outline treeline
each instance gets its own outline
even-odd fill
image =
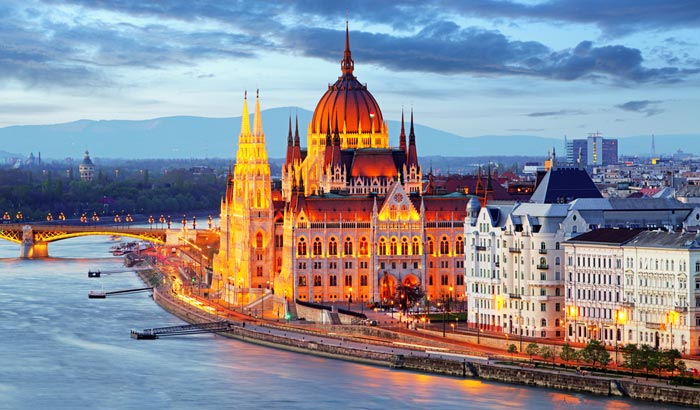
[[[98,171],[93,181],[81,181],[72,169],[0,169],[0,215],[15,221],[20,217],[24,220],[45,220],[49,212],[55,218],[62,213],[69,219],[80,218],[84,213],[89,217],[96,214],[102,217],[120,214],[151,214],[157,217],[161,214],[206,210],[210,211],[219,209],[220,200],[225,191],[225,171],[198,173],[188,169],[177,168],[153,172],[148,169],[125,169],[108,172]]]

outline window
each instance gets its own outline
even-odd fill
[[[368,286],[368,275],[361,275],[360,278],[360,286]]]
[[[431,274],[429,277],[429,286],[433,286],[433,277]]]
[[[301,275],[299,276],[298,277],[298,286],[303,287],[307,286],[307,279],[306,275]]]
[[[457,275],[456,280],[456,285],[460,286],[464,285],[464,276],[462,275]]]
[[[297,249],[298,256],[306,256],[307,254],[307,245],[304,237],[300,237],[298,242]]]
[[[363,237],[360,240],[360,247],[359,252],[361,256],[367,256],[369,253],[369,248],[367,238]]]
[[[457,238],[455,245],[455,253],[459,255],[463,255],[464,253],[464,241],[462,237],[461,236]]]
[[[445,286],[449,284],[449,276],[447,275],[442,275],[441,278],[441,285]]]
[[[561,311],[561,305],[560,303],[556,303],[555,306],[555,311],[557,312]]]
[[[322,286],[322,282],[321,275],[314,275],[313,280],[313,286]]]
[[[352,269],[352,262],[350,261],[345,261],[344,264],[345,269]]]
[[[428,254],[430,255],[434,255],[434,243],[432,238],[430,237],[429,237],[427,242],[428,250]]]
[[[546,310],[546,303],[541,303],[540,306],[541,312],[545,312]]]
[[[408,243],[408,239],[405,237],[403,237],[401,241],[401,254],[404,255],[408,255],[409,253],[408,249],[409,249]]]
[[[330,275],[329,278],[329,286],[337,286],[337,276],[335,275]]]
[[[263,275],[263,267],[261,266],[257,266],[256,269],[256,276],[258,277],[262,277]]]
[[[412,243],[412,254],[415,255],[419,255],[420,253],[420,245],[418,237],[414,237]]]
[[[382,237],[379,241],[378,254],[381,255],[386,255],[386,239]]]
[[[336,256],[337,254],[338,246],[337,242],[335,238],[331,238],[329,242],[328,249],[328,254],[331,256]]]
[[[320,238],[318,237],[317,236],[314,240],[312,253],[314,257],[315,256],[320,256],[322,253],[322,243]]]
[[[348,256],[353,254],[353,245],[350,237],[348,237],[345,239],[344,246],[344,255]]]
[[[443,236],[440,242],[440,253],[441,255],[445,255],[449,254],[449,242],[447,236]]]
[[[393,255],[397,255],[397,239],[395,238],[391,238],[390,245],[390,255],[395,256]]]
[[[345,275],[344,280],[344,284],[347,288],[348,287],[352,286],[352,275]]]
[[[263,247],[263,234],[260,232],[259,231],[256,235],[256,247],[259,249]]]

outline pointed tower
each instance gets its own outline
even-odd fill
[[[244,98],[241,126],[235,166],[227,184],[226,198],[222,201],[221,223],[226,234],[221,237],[219,253],[214,264],[214,270],[217,275],[222,275],[221,281],[213,281],[212,286],[230,284],[221,290],[231,293],[225,297],[237,304],[248,303],[262,296],[264,284],[273,279],[273,267],[272,238],[274,230],[270,170],[267,154],[260,110],[259,92],[256,97],[252,131],[250,125],[247,100],[247,93]]]
[[[407,150],[406,142],[406,138],[404,122],[404,113],[402,108],[401,125],[401,130],[399,140],[399,149],[402,151],[406,152]]]

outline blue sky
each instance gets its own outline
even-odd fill
[[[415,109],[416,122],[465,136],[522,134],[577,138],[598,130],[608,137],[658,134],[699,133],[700,85],[700,0],[555,0],[551,1],[477,0],[394,1],[362,0],[341,2],[321,0],[285,1],[183,1],[3,0],[0,9],[0,126],[57,123],[85,119],[141,119],[177,115],[225,117],[240,116],[243,91],[260,88],[263,109],[284,106],[299,106],[312,111],[326,88],[340,73],[346,15],[348,19],[356,77],[367,84],[387,118],[399,119],[402,107]]]

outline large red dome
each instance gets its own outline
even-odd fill
[[[356,133],[360,130],[364,133],[371,133],[373,125],[376,133],[381,132],[384,122],[380,107],[365,85],[360,83],[353,74],[354,66],[349,46],[349,36],[346,28],[346,42],[343,61],[341,59],[341,68],[342,74],[333,85],[329,85],[328,89],[317,104],[313,115],[311,132],[319,134],[326,134],[330,122],[331,134],[335,129],[337,119],[338,130],[342,133],[344,124],[346,133]]]

